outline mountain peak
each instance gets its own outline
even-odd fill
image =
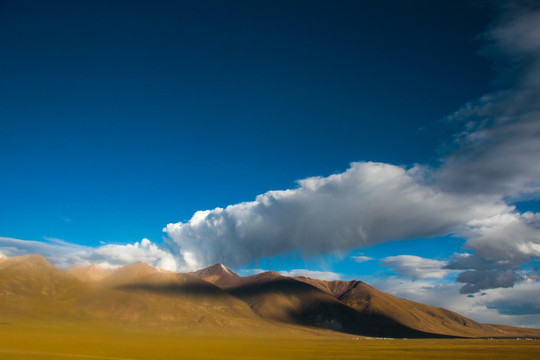
[[[193,273],[201,277],[202,276],[223,275],[237,277],[239,276],[232,270],[225,265],[221,263],[218,263],[213,265],[199,270]]]
[[[229,268],[223,264],[217,262],[217,264],[207,267],[197,271],[193,272],[193,274],[201,279],[211,283],[220,287],[229,287],[238,285],[242,278],[237,274]]]

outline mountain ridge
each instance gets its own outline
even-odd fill
[[[241,277],[223,264],[218,264],[190,273],[178,273],[156,269],[145,263],[130,264],[116,269],[104,269],[95,264],[63,270],[57,268],[39,254],[1,259],[0,268],[0,321],[11,318],[22,319],[36,318],[59,319],[98,319],[102,321],[123,321],[131,324],[208,329],[223,329],[249,331],[253,329],[269,329],[276,326],[300,329],[318,329],[367,336],[426,338],[431,337],[540,337],[540,330],[479,323],[451,311],[399,298],[378,290],[359,280],[345,281],[327,281],[303,277],[289,277],[273,272],[267,272],[245,277]]]

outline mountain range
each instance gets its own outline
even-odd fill
[[[449,337],[540,337],[540,330],[479,323],[451,311],[396,297],[376,289],[361,281],[326,281],[303,277],[288,277],[275,272],[265,272],[243,278],[221,263],[190,273],[178,273],[156,269],[145,263],[137,263],[114,269],[104,269],[96,265],[79,266],[66,270],[57,268],[40,255],[27,255],[0,259],[0,322],[27,321],[91,321],[120,323],[143,327],[156,326],[163,328],[184,328],[196,331],[268,331],[286,327],[300,331],[322,330],[373,337],[426,338]]]

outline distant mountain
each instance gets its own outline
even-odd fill
[[[152,326],[219,331],[271,331],[286,326],[292,329],[323,329],[366,336],[409,337],[540,337],[540,330],[481,324],[450,311],[402,299],[380,291],[360,281],[325,281],[303,277],[288,277],[272,271],[242,278],[224,265],[219,264],[191,273],[182,274],[156,269],[145,263],[138,263],[111,270],[103,269],[96,265],[75,267],[66,271],[56,268],[41,256],[33,255],[0,259],[0,321],[24,321],[39,319],[66,321],[88,321],[121,322],[142,326]]]
[[[109,274],[112,270],[103,268],[95,264],[84,266],[77,266],[70,268],[67,272],[71,275],[77,278],[82,281],[97,281],[101,280]]]
[[[244,302],[231,296],[219,288],[192,275],[180,274],[158,270],[144,263],[129,265],[112,271],[100,280],[82,280],[70,271],[64,271],[57,268],[38,255],[7,258],[0,262],[0,322],[13,321],[46,320],[73,321],[105,321],[113,324],[122,323],[140,326],[178,327],[189,328],[196,326],[202,328],[238,327],[244,329],[256,326],[261,321]]]

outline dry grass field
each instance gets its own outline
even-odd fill
[[[338,333],[321,331],[309,331],[292,328],[283,328],[283,331],[259,331],[247,333],[230,333],[225,332],[191,333],[186,329],[151,329],[129,328],[99,324],[61,324],[57,322],[46,322],[32,323],[13,322],[0,324],[0,359],[150,359],[154,360],[167,359],[323,359],[476,359],[540,359],[540,340],[517,340],[439,339],[435,340],[409,339],[367,339]]]

